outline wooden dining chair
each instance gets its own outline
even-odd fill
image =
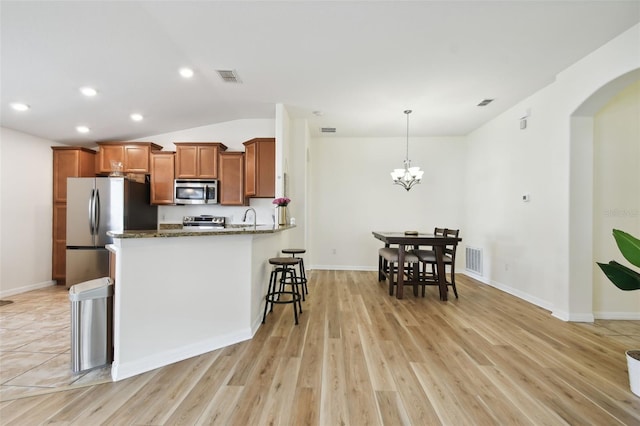
[[[404,264],[400,268],[399,261],[399,248],[392,248],[387,246],[379,250],[378,278],[380,282],[387,278],[389,282],[389,294],[393,296],[394,288],[397,284],[397,278],[399,273],[403,273],[407,278],[405,285],[414,285],[414,292],[416,286],[419,285],[419,259],[412,251],[410,247],[405,248]]]
[[[419,271],[419,282],[422,287],[422,295],[424,298],[426,285],[439,285],[439,281],[437,273],[437,262],[435,250],[419,250],[412,250],[420,262]],[[446,279],[446,270],[448,265],[450,268],[450,280],[446,281],[448,289],[450,285],[453,289],[455,297],[458,298],[457,289],[455,283],[455,261],[457,245],[449,245],[444,247],[443,254],[443,261],[445,268],[445,281]],[[459,234],[459,230],[444,229],[440,228],[435,228],[434,235],[439,235],[458,238]]]

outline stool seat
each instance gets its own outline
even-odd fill
[[[282,253],[287,254],[302,254],[306,253],[306,250],[304,249],[294,248],[290,248],[288,249],[284,249],[283,248]]]
[[[271,258],[269,259],[269,263],[273,265],[277,265],[284,266],[284,265],[291,266],[296,265],[298,264],[300,260],[299,258],[287,257],[279,257],[275,258]]]

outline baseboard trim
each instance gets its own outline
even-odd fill
[[[111,375],[113,381],[118,381],[184,360],[247,340],[252,338],[251,330],[246,329],[202,341],[194,344],[165,351],[130,362],[120,363],[116,361],[112,364]]]
[[[18,294],[51,286],[56,285],[56,280],[51,280],[33,284],[24,286],[8,290],[0,291],[0,298],[4,299],[5,298]]]
[[[596,319],[609,320],[640,320],[640,312],[607,312],[597,311],[599,312],[594,312],[594,316]]]
[[[552,311],[552,303],[547,301],[531,295],[518,289],[503,284],[492,280],[487,280],[475,274],[468,273],[468,271],[460,272],[469,277],[482,282],[495,288],[505,292],[535,305],[542,308],[547,310]]]
[[[365,266],[356,266],[334,265],[313,265],[305,267],[308,270],[330,270],[353,271],[377,271],[377,267]]]

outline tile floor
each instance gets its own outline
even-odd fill
[[[70,303],[68,297],[68,290],[63,286],[53,286],[4,298],[3,300],[13,300],[11,304],[0,306],[0,402],[29,395],[45,393],[66,388],[82,386],[110,381],[110,368],[101,368],[78,374],[72,373],[70,365]]]

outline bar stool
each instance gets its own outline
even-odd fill
[[[302,314],[301,297],[298,287],[299,282],[296,275],[295,266],[299,264],[300,260],[299,258],[278,257],[269,259],[269,263],[274,266],[270,276],[268,291],[266,297],[265,308],[262,322],[264,325],[269,304],[271,304],[269,312],[272,312],[274,303],[285,304],[292,303],[293,307],[295,324],[298,325],[298,311]],[[291,285],[291,291],[285,291],[285,285]],[[291,297],[283,300],[279,297],[282,295],[288,295]],[[275,287],[279,281],[279,287]],[[280,274],[280,278],[278,280],[278,274]]]
[[[299,268],[299,276],[298,278],[299,282],[302,286],[303,291],[302,292],[302,300],[305,301],[305,294],[308,294],[308,290],[306,274],[304,265],[304,261],[302,257],[296,257],[296,254],[302,254],[306,253],[306,249],[289,248],[291,249],[283,249],[282,252],[284,254],[291,254],[293,258],[300,259]]]

